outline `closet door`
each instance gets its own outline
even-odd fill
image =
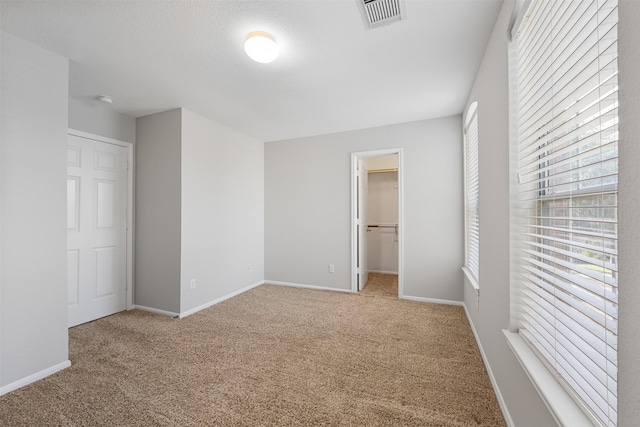
[[[73,135],[69,135],[68,144],[67,209],[68,248],[67,262],[68,298],[68,323],[70,327],[125,310],[126,305],[127,195],[127,148]]]

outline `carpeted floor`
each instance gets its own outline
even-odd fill
[[[462,308],[333,292],[264,285],[183,319],[172,319],[135,310],[121,313],[70,329],[70,356],[72,367],[0,398],[0,426],[291,426],[505,426],[504,421],[475,342]]]
[[[360,292],[360,294],[370,296],[368,295],[376,296],[396,298],[398,297],[398,276],[396,275],[376,273],[369,273],[368,280],[364,288]]]

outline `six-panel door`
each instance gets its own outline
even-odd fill
[[[127,172],[127,148],[73,135],[69,135],[68,146],[67,206],[68,252],[68,299],[69,327],[100,318],[124,310],[126,306],[126,266]]]

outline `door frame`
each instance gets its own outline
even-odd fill
[[[104,143],[123,147],[127,149],[127,193],[126,198],[127,202],[126,225],[126,290],[125,309],[130,310],[134,308],[133,299],[134,273],[134,261],[133,257],[134,249],[134,187],[134,147],[132,143],[114,139],[69,128],[67,134]]]
[[[403,227],[404,219],[403,162],[403,148],[391,148],[387,149],[357,152],[351,152],[351,292],[358,293],[357,275],[358,255],[358,241],[359,237],[356,231],[358,197],[357,186],[357,168],[358,160],[366,158],[383,156],[388,155],[398,155],[398,261],[398,299],[404,298],[404,244]]]

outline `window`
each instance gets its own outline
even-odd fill
[[[517,291],[517,326],[521,335],[532,346],[563,385],[581,404],[594,420],[604,425],[615,426],[617,422],[617,309],[618,305],[617,256],[618,85],[617,80],[617,0],[532,1],[515,39],[517,71],[518,191],[516,195],[518,224],[517,242],[514,246],[519,260]]]
[[[464,131],[465,184],[465,272],[469,278],[475,289],[478,289],[479,279],[479,183],[478,160],[478,127],[477,104],[475,101],[469,108],[467,114],[466,125]]]

